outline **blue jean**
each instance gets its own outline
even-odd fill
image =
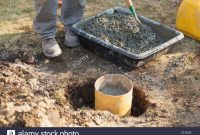
[[[57,11],[58,5],[58,0],[34,0],[34,3],[36,14],[34,22],[34,26],[35,32],[39,34],[42,40],[43,39],[55,38],[56,30]],[[61,12],[61,19],[62,23],[66,26],[73,24],[80,20],[82,18],[85,6],[85,0],[63,0],[63,2]]]

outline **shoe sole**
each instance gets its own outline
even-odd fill
[[[56,58],[62,55],[62,51],[61,53],[55,56],[49,56],[44,54],[45,56],[46,57],[50,59]]]
[[[80,46],[80,44],[74,45],[67,44],[65,41],[64,44],[67,48],[75,48]]]

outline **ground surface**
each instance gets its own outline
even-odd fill
[[[59,30],[57,39],[60,43],[63,50],[63,54],[61,58],[50,60],[46,59],[42,54],[41,47],[41,42],[33,32],[32,21],[34,14],[31,0],[8,0],[0,3],[0,49],[1,47],[0,56],[0,126],[109,126],[124,126],[133,127],[137,126],[141,127],[154,126],[152,127],[171,126],[200,126],[200,43],[187,37],[179,43],[168,53],[150,62],[144,66],[135,70],[127,71],[105,60],[91,52],[81,47],[74,49],[68,49],[63,46],[63,30],[62,25],[58,25]],[[93,85],[95,80],[99,77],[109,73],[117,73],[124,74],[132,80],[135,85],[134,92],[136,96],[134,104],[138,107],[134,108],[135,115],[140,117],[132,117],[120,118],[107,112],[93,111]],[[143,15],[167,25],[174,28],[177,9],[179,5],[176,0],[141,0],[135,2],[138,12]],[[105,0],[103,4],[101,0],[88,0],[85,17],[90,16],[102,10],[115,5],[121,6],[121,2],[116,0]],[[25,64],[36,61],[38,64]],[[34,56],[38,58],[33,59]]]

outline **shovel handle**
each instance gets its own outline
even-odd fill
[[[62,0],[59,0],[58,3],[59,7],[63,6],[62,5]]]
[[[137,20],[139,20],[135,9],[133,4],[132,0],[125,0],[131,12]]]
[[[129,7],[132,6],[133,6],[132,0],[125,0],[127,4]]]

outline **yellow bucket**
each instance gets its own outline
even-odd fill
[[[126,76],[115,74],[110,74],[100,77],[95,83],[95,109],[97,110],[108,111],[116,115],[119,115],[120,117],[129,116],[131,115],[132,106],[133,94],[133,86],[132,81],[125,77]],[[113,88],[115,89],[108,89],[107,93],[103,92],[102,93],[102,89],[107,88],[109,88],[107,87]],[[123,88],[123,92],[121,93],[117,92],[121,89],[122,90]]]
[[[200,0],[183,0],[180,7],[178,11],[176,22],[176,28],[181,31],[186,35],[198,40],[200,40]]]

